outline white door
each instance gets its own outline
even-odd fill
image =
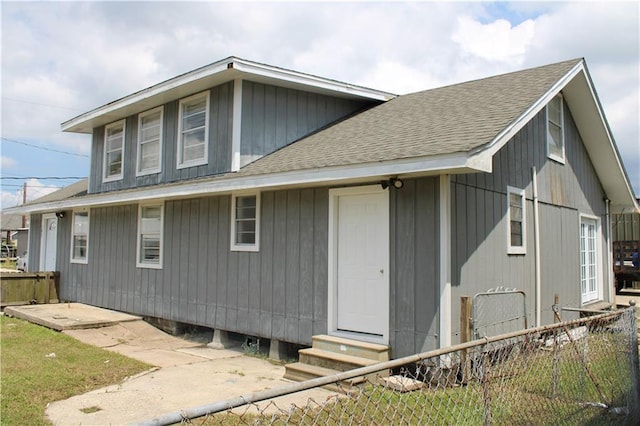
[[[389,315],[389,215],[388,192],[376,187],[352,188],[333,191],[333,224],[335,241],[333,243],[334,271],[331,271],[335,279],[334,294],[335,308],[333,329],[334,335],[346,334],[353,338],[384,343],[388,343]]]
[[[57,234],[57,217],[54,215],[44,215],[43,220],[42,239],[41,248],[40,271],[56,271],[56,256]]]
[[[597,220],[582,217],[580,227],[580,251],[581,273],[581,284],[582,304],[587,303],[598,299],[599,294],[598,281],[598,253]]]

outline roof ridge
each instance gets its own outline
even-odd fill
[[[485,81],[493,80],[519,74],[546,69],[549,68],[562,66],[570,64],[576,65],[580,62],[584,62],[584,58],[582,57],[544,65],[535,66],[513,71],[511,71],[495,75],[491,75],[461,82],[453,83],[442,86],[440,86],[408,93],[400,96],[405,96],[417,94],[465,85],[473,83],[477,83]]]

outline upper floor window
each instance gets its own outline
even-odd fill
[[[177,168],[183,168],[207,163],[208,155],[208,128],[209,116],[208,112],[209,108],[209,92],[205,92],[187,98],[180,101],[179,123],[178,130],[178,151]]]
[[[74,211],[73,214],[71,253],[71,263],[87,263],[88,259],[89,220],[89,211]]]
[[[121,121],[105,126],[104,159],[104,181],[109,181],[122,179],[123,173],[123,165],[125,138],[125,120],[121,120]]]
[[[139,208],[137,255],[137,267],[162,268],[162,251],[163,229],[163,205],[141,205]]]
[[[140,114],[138,118],[138,142],[137,175],[144,175],[153,173],[157,173],[161,171],[161,153],[162,135],[163,107],[160,107]]]
[[[558,94],[549,102],[546,109],[547,121],[547,153],[548,157],[556,161],[564,163],[565,159],[564,132],[563,101],[562,94]]]
[[[526,254],[526,227],[525,194],[524,190],[517,188],[507,187],[507,198],[508,202],[507,206],[508,228],[508,254]]]
[[[259,223],[260,201],[259,195],[255,194],[246,195],[237,195],[233,196],[232,211],[231,236],[232,250],[237,251],[259,251]]]

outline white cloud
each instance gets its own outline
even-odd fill
[[[615,137],[627,164],[633,163],[640,135],[638,130],[639,50],[638,44],[640,5],[636,2],[461,3],[457,2],[275,2],[271,3],[195,2],[139,2],[6,2],[2,8],[2,96],[32,103],[3,100],[2,129],[3,137],[44,143],[53,148],[88,154],[90,146],[90,136],[60,133],[59,124],[77,115],[151,85],[231,55],[397,93],[420,90],[577,57],[585,57]],[[640,173],[631,171],[634,187],[640,192]],[[48,158],[42,154],[37,160],[39,168]],[[18,165],[31,166],[12,154]],[[60,162],[60,173],[65,173],[64,162]]]
[[[458,44],[463,52],[485,60],[504,62],[510,64],[521,64],[528,47],[532,40],[535,30],[535,22],[530,19],[525,21],[514,27],[510,22],[504,19],[499,19],[487,24],[483,24],[470,16],[460,16],[457,21],[457,27],[451,39]]]
[[[0,156],[0,168],[3,169],[11,168],[15,166],[17,161],[12,158],[4,156]]]
[[[27,202],[41,197],[56,191],[61,187],[45,184],[36,179],[30,179],[26,181],[27,187]],[[1,192],[1,209],[18,206],[23,204],[23,188],[19,188],[14,190],[8,190],[3,188]]]

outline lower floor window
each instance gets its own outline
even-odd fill
[[[259,251],[259,221],[260,199],[258,194],[249,194],[247,195],[237,195],[233,197],[232,210],[231,232],[232,250],[237,251]]]
[[[85,211],[83,212],[73,212],[72,237],[72,246],[71,261],[79,263],[87,263],[88,256],[89,217],[89,213]]]
[[[580,226],[580,250],[581,284],[582,303],[587,303],[598,299],[598,270],[597,221],[594,219],[582,218]]]
[[[138,238],[138,266],[145,267],[154,267],[159,268],[162,264],[162,247],[163,209],[163,205],[149,205],[145,206],[140,206],[139,211]]]

